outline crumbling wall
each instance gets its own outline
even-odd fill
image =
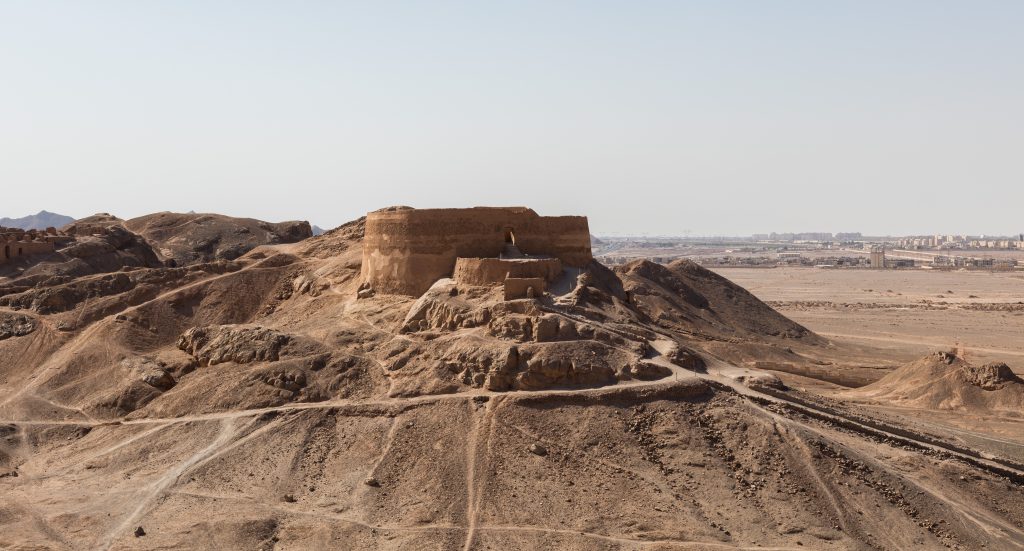
[[[546,286],[546,280],[543,278],[508,278],[504,280],[504,300],[512,300],[516,299],[540,297],[545,292]]]
[[[0,264],[8,263],[16,260],[21,257],[37,254],[43,254],[53,252],[55,248],[53,241],[45,239],[44,234],[33,231],[29,232],[3,228],[0,232]]]
[[[538,259],[461,258],[457,258],[452,279],[459,283],[473,285],[485,285],[493,283],[500,283],[507,278],[541,278],[548,281],[554,281],[562,272],[562,261],[556,258]]]
[[[525,207],[498,208],[477,207],[465,209],[427,209],[391,208],[367,214],[362,269],[362,281],[379,293],[420,295],[438,279],[453,275],[457,258],[498,258],[510,240],[520,252],[529,256],[548,256],[560,259],[566,265],[581,267],[592,261],[589,228],[586,217],[578,216],[543,217]]]

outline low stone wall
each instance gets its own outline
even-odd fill
[[[452,278],[458,283],[473,285],[484,285],[503,282],[506,278],[540,278],[547,281],[554,281],[563,272],[562,262],[556,258],[532,259],[469,258],[457,258]]]
[[[508,278],[504,280],[504,300],[511,300],[525,298],[539,297],[546,291],[546,280],[543,278]],[[532,297],[530,297],[532,288]]]

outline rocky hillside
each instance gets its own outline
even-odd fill
[[[175,265],[184,266],[199,262],[207,262],[215,260],[234,260],[258,245],[286,243],[293,243],[311,237],[313,233],[310,223],[303,221],[272,223],[249,218],[237,218],[214,214],[177,213],[163,212],[135,218],[124,222],[125,228],[142,236],[151,243],[162,259],[173,261]]]
[[[86,223],[78,222],[65,227],[69,238],[58,243],[53,253],[28,256],[0,267],[0,299],[18,289],[36,288],[39,292],[51,287],[72,283],[78,277],[138,268],[156,268],[164,265],[151,247],[142,237],[126,229],[116,222],[93,219]]]
[[[765,548],[794,549],[1013,548],[1024,543],[1024,470],[902,432],[788,399],[782,383],[759,391],[771,374],[730,363],[727,351],[739,347],[751,354],[785,354],[794,365],[832,350],[819,337],[781,316],[737,286],[689,264],[634,263],[613,271],[595,262],[537,299],[503,301],[500,290],[439,281],[421,297],[360,294],[362,219],[297,243],[256,244],[236,257],[232,239],[270,229],[203,215],[155,215],[125,223],[107,215],[78,222],[75,231],[93,238],[126,234],[164,250],[146,263],[111,272],[41,277],[18,289],[0,287],[0,540],[13,548],[92,549],[586,549]]]

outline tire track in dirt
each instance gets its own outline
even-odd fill
[[[234,438],[237,433],[233,420],[226,420],[221,422],[221,430],[211,443],[183,461],[152,482],[145,488],[145,492],[138,501],[138,505],[117,524],[92,546],[97,549],[109,549],[117,537],[142,518],[161,496],[178,481],[183,474],[212,455]]]
[[[476,535],[478,519],[484,496],[483,487],[484,478],[478,479],[477,470],[477,463],[481,454],[479,450],[481,433],[484,433],[484,442],[485,450],[489,451],[490,435],[492,428],[491,420],[494,408],[499,399],[490,399],[484,406],[482,413],[478,413],[478,402],[472,400],[468,402],[469,413],[473,420],[467,439],[466,452],[466,489],[467,493],[466,536],[463,551],[468,551],[472,548]]]

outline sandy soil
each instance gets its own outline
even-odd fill
[[[1024,302],[1024,274],[1011,272],[896,270],[834,270],[807,268],[745,269],[741,268],[718,268],[714,270],[743,286],[784,314],[822,335],[843,340],[866,343],[890,351],[893,357],[910,361],[936,348],[951,348],[957,341],[966,347],[968,356],[973,362],[1004,361],[1018,374],[1024,373]]]

